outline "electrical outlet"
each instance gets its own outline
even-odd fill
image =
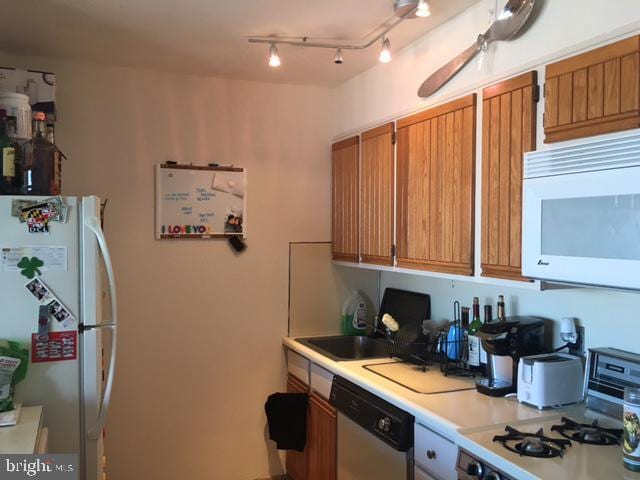
[[[584,346],[585,330],[583,326],[576,326],[576,331],[578,335],[578,341],[574,344],[570,344],[569,349],[569,354],[577,356],[581,356],[583,357],[587,354],[584,350]]]

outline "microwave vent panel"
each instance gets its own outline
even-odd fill
[[[581,173],[603,170],[634,167],[640,166],[640,129],[629,131],[578,143],[571,145],[533,152],[526,153],[524,161],[524,179],[570,174]]]

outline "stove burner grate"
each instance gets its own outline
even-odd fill
[[[594,420],[592,424],[579,423],[563,416],[561,419],[562,424],[552,426],[550,430],[556,431],[567,439],[574,440],[582,444],[597,445],[619,445],[621,437],[623,433],[622,429],[611,429],[598,426],[598,420]]]
[[[536,433],[523,433],[507,425],[505,428],[507,435],[498,435],[494,436],[493,441],[502,443],[505,448],[521,456],[525,456],[539,458],[547,458],[562,457],[567,446],[571,446],[571,441],[566,439],[561,439],[551,438],[544,435],[543,429],[538,430]],[[512,444],[508,442],[517,442]]]

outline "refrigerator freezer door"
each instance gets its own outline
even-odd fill
[[[26,379],[16,386],[16,400],[24,405],[42,405],[44,409],[44,425],[49,429],[49,453],[76,453],[80,451],[79,433],[80,429],[79,360],[60,361],[30,364]],[[67,223],[51,222],[49,234],[28,234],[26,225],[10,214],[13,197],[0,196],[0,248],[41,247],[62,247],[66,249],[67,262],[66,269],[60,268],[53,271],[43,271],[41,279],[76,317],[80,319],[79,276],[79,248],[78,235],[79,211],[77,198],[64,198],[70,209]],[[24,285],[28,280],[17,271],[8,271],[0,266],[0,338],[15,339],[30,345],[31,334],[37,332],[39,304]],[[77,322],[65,327],[55,320],[51,320],[51,331],[76,330]],[[38,200],[38,197],[18,197],[19,200]]]
[[[83,332],[81,336],[81,349],[83,353],[82,372],[82,434],[84,438],[82,454],[83,460],[83,478],[93,480],[102,478],[104,448],[102,434],[109,406],[115,370],[117,329],[117,305],[114,276],[109,253],[105,238],[100,226],[99,214],[100,204],[96,197],[87,197],[82,200],[82,286]],[[102,314],[104,299],[108,296],[109,318],[105,319]],[[108,369],[105,376],[104,366],[108,362]],[[103,270],[106,275],[106,281],[103,280]],[[105,349],[107,343],[111,346]],[[105,341],[110,338],[110,342]]]

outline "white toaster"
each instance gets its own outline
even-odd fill
[[[527,356],[523,357],[519,360],[518,369],[517,394],[518,401],[541,409],[577,403],[583,400],[583,384],[584,376],[582,360],[578,357],[560,353]]]

